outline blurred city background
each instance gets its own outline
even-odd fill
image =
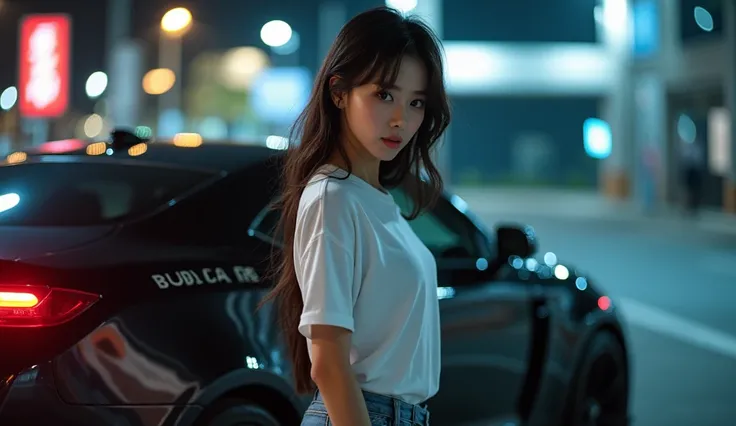
[[[443,39],[446,56],[446,78],[454,115],[437,157],[446,180],[489,225],[502,220],[524,221],[537,228],[543,248],[592,272],[619,302],[632,329],[635,425],[736,425],[736,373],[736,185],[736,134],[731,130],[736,119],[736,5],[728,0],[251,0],[0,0],[0,156],[10,162],[22,162],[29,146],[52,151],[87,145],[89,155],[105,155],[105,141],[113,127],[132,127],[140,136],[193,148],[213,140],[284,148],[289,127],[307,100],[316,70],[339,29],[352,15],[383,3],[423,17]]]
[[[729,179],[733,167],[730,130],[734,92],[734,43],[728,23],[734,13],[728,2],[720,0],[536,0],[494,1],[388,0],[384,3],[423,17],[445,41],[448,86],[455,116],[439,158],[449,183],[462,186],[490,184],[596,188],[613,197],[648,204],[680,202],[682,194],[678,187],[684,144],[700,145],[705,165],[703,205],[719,210],[736,210],[735,190]],[[184,132],[200,134],[204,140],[257,141],[278,146],[308,96],[314,74],[333,37],[348,18],[365,9],[382,4],[380,0],[321,1],[295,0],[235,2],[107,0],[0,0],[2,65],[0,71],[3,116],[0,126],[0,156],[49,140],[93,141],[108,134],[113,125],[135,127],[141,135],[167,139]],[[63,34],[30,33],[39,27],[31,15],[58,14],[64,23]],[[56,97],[45,99],[32,89],[34,78],[52,84],[45,73],[58,72]],[[19,90],[20,84],[31,84],[31,89]]]

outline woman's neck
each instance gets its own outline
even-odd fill
[[[345,141],[343,145],[347,160],[341,156],[339,152],[335,151],[328,160],[328,163],[334,165],[343,169],[348,170],[348,163],[349,161],[351,173],[365,181],[379,190],[384,191],[380,183],[379,171],[380,169],[380,161],[367,152],[359,142],[353,138],[353,141]]]

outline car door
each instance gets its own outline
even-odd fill
[[[433,422],[440,424],[467,425],[500,425],[515,424],[519,421],[517,412],[526,374],[532,335],[532,307],[527,286],[522,282],[499,280],[493,278],[488,267],[493,255],[487,236],[448,198],[442,198],[432,210],[409,222],[413,229],[436,256],[438,267],[438,295],[441,312],[442,334],[442,370],[439,393],[429,402]],[[405,212],[408,204],[404,193],[396,189],[394,197]],[[457,206],[462,202],[455,197]]]

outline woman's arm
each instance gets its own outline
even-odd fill
[[[361,274],[355,271],[360,259],[356,260],[355,248],[357,244],[355,218],[356,200],[352,197],[353,188],[327,182],[306,188],[302,197],[294,240],[295,270],[302,295],[303,305],[298,331],[311,342],[311,375],[323,398],[332,424],[339,426],[370,426],[370,422],[362,393],[352,370],[350,359],[353,332],[355,327],[353,310],[361,287]]]
[[[313,379],[317,386],[326,406],[332,424],[336,426],[371,426],[364,398],[352,371],[349,359],[352,332],[341,327],[325,325],[312,325],[311,329],[312,341],[312,353],[313,357],[311,373]]]

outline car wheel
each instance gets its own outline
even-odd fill
[[[269,411],[258,405],[247,400],[235,399],[224,399],[216,402],[205,410],[205,412],[197,423],[197,426],[280,426],[278,419],[272,415]]]
[[[578,370],[569,402],[567,407],[564,424],[571,426],[625,426],[629,424],[628,412],[629,408],[629,388],[626,357],[623,347],[612,333],[602,330],[594,335],[587,348],[585,356]]]

